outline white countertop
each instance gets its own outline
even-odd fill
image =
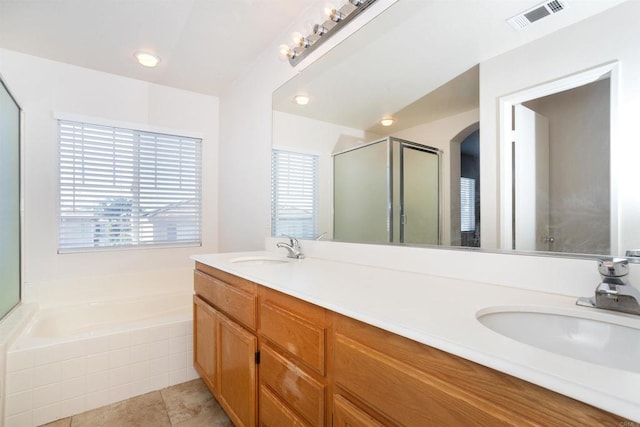
[[[640,329],[640,317],[575,306],[575,298],[547,293],[429,275],[315,258],[292,260],[286,263],[258,265],[231,262],[239,257],[263,257],[288,259],[278,254],[265,251],[194,255],[192,259],[350,317],[539,385],[640,423],[640,374],[589,363],[536,348],[503,336],[482,325],[477,319],[477,313],[484,309],[498,307],[519,310],[543,310],[604,320],[609,318],[620,324]]]

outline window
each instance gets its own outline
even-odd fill
[[[315,238],[317,234],[318,200],[318,167],[319,157],[315,155],[278,150],[272,150],[272,217],[272,236],[280,236],[285,235],[300,238]]]
[[[59,155],[59,252],[103,248],[148,246],[153,245],[198,245],[201,241],[201,140],[192,138],[69,121],[58,120]]]
[[[461,229],[462,232],[471,232],[475,231],[476,224],[475,223],[475,179],[462,177],[460,179],[460,185]]]

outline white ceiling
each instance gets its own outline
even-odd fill
[[[212,95],[218,95],[279,40],[288,40],[286,29],[309,8],[322,8],[323,0],[0,0],[0,47],[97,70]],[[622,0],[567,0],[571,7],[560,15],[525,32],[515,32],[506,25],[504,19],[540,2],[532,0],[402,0],[377,20],[390,22],[382,26],[384,38],[372,31],[350,37],[358,47],[357,62],[365,68],[370,56],[378,57],[380,51],[386,52],[388,62],[377,70],[368,69],[360,74],[360,84],[372,88],[371,76],[389,74],[385,68],[405,68],[404,76],[385,82],[388,91],[409,95],[424,94],[408,83],[410,74],[430,75],[434,83],[440,77],[429,64],[418,70],[404,62],[418,58],[439,58],[442,52],[464,50],[464,66],[457,67],[458,74],[488,57],[586,17],[618,3]],[[157,53],[161,58],[160,66],[151,69],[140,66],[132,56],[137,49]],[[503,40],[504,45],[492,52],[475,46],[479,39]],[[397,105],[379,106],[391,113],[397,111]],[[350,83],[342,94],[355,90],[358,86]],[[420,78],[420,89],[427,87],[428,79]],[[305,73],[309,79],[316,74],[310,70]],[[448,60],[448,67],[452,68],[456,61]],[[337,5],[347,0],[336,0]],[[362,41],[366,33],[369,40]]]
[[[0,47],[79,66],[211,95],[219,95],[283,34],[284,30],[303,12],[312,5],[318,6],[318,0],[0,0]],[[161,56],[161,63],[154,69],[144,68],[135,61],[133,54],[137,50],[147,50]]]

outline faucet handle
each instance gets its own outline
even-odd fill
[[[288,238],[291,246],[293,249],[298,250],[300,249],[300,245],[299,241],[295,238],[288,235],[284,235],[284,237]]]
[[[600,274],[604,277],[622,277],[628,275],[629,269],[628,260],[623,258],[599,258],[598,261],[598,270]]]

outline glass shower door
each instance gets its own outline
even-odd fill
[[[368,145],[335,155],[334,160],[334,239],[340,241],[366,243],[389,243],[391,239],[391,229],[389,175],[388,161],[389,155],[388,141],[385,139]]]
[[[20,142],[20,109],[0,79],[0,318],[4,317],[20,300]]]
[[[401,214],[400,239],[401,243],[436,245],[440,243],[440,223],[439,218],[440,214],[439,195],[439,155],[434,152],[402,144],[401,151]]]

